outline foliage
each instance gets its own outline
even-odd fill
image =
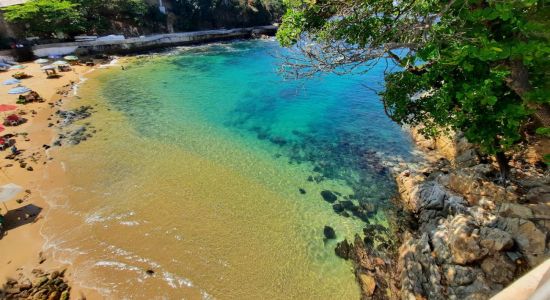
[[[113,22],[119,22],[128,23],[136,25],[143,25],[144,17],[148,11],[148,5],[142,0],[111,0],[107,1],[103,0],[69,0],[72,2],[78,4],[79,10],[82,14],[84,18],[83,25],[88,33],[95,33],[108,31],[111,27]]]
[[[52,34],[58,32],[72,33],[81,30],[80,21],[81,23],[81,15],[77,8],[77,5],[68,0],[32,0],[23,4],[4,8],[5,18],[8,22],[24,24],[27,28],[27,32],[32,35],[37,35],[43,37],[51,37]]]
[[[426,124],[424,133],[428,135],[440,134],[442,128],[463,131],[470,142],[478,144],[487,154],[502,154],[521,140],[523,131],[530,120],[536,121],[539,126],[548,126],[548,106],[550,99],[549,61],[550,49],[547,32],[550,7],[545,6],[543,0],[456,0],[452,1],[434,0],[319,1],[286,0],[287,10],[277,38],[285,46],[295,45],[304,52],[308,64],[291,63],[294,72],[302,75],[320,71],[363,70],[373,64],[372,58],[390,58],[400,67],[385,76],[386,86],[381,95],[388,115],[400,124]],[[306,70],[303,74],[296,71],[296,67]]]
[[[279,18],[283,12],[282,4],[280,0],[252,0],[248,1],[238,0],[175,0],[173,4],[175,14],[179,16],[176,26],[178,30],[190,30],[207,28],[226,27],[235,27],[265,25]]]
[[[29,34],[50,37],[53,33],[62,32],[70,34],[77,33],[99,34],[112,33],[127,33],[136,34],[140,32],[161,31],[166,25],[167,16],[160,13],[157,5],[148,5],[145,0],[32,0],[24,4],[5,8],[7,21],[28,26]],[[283,12],[281,0],[172,0],[173,12],[176,18],[175,30],[193,30],[211,28],[252,26],[269,24],[280,17]]]

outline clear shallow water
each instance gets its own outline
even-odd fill
[[[156,297],[243,299],[357,299],[359,294],[350,264],[334,256],[335,241],[324,241],[323,226],[333,226],[340,241],[361,232],[366,218],[371,222],[386,224],[385,211],[394,192],[392,179],[379,163],[383,157],[396,156],[410,159],[411,143],[400,128],[387,119],[376,94],[364,86],[378,88],[385,65],[365,76],[333,76],[301,81],[284,81],[276,71],[278,60],[274,54],[281,50],[275,42],[248,41],[181,49],[170,54],[141,58],[126,66],[126,71],[110,71],[82,85],[79,98],[70,105],[93,105],[97,111],[88,121],[98,130],[94,138],[77,146],[69,147],[54,155],[65,164],[66,179],[45,193],[53,206],[43,233],[49,238],[48,244],[58,258],[73,263],[77,280],[113,298],[125,297],[142,299]],[[351,201],[354,205],[369,204],[379,209],[366,215],[338,215],[320,194],[324,189],[338,193],[339,201]],[[145,273],[148,268],[155,271],[153,277]]]

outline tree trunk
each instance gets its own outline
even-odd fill
[[[508,164],[509,160],[507,156],[506,156],[504,152],[501,151],[496,153],[496,159],[499,166],[500,173],[501,177],[501,181],[503,185],[506,185],[506,182],[508,178],[510,169]]]
[[[529,73],[526,67],[521,60],[512,60],[510,63],[510,69],[511,73],[509,78],[506,80],[508,87],[512,89],[516,94],[523,98],[525,94],[532,90],[529,80]],[[537,126],[548,127],[550,126],[550,109],[547,105],[536,103],[528,102],[527,106],[534,111],[533,116]]]

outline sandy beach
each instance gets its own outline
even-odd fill
[[[48,155],[45,145],[51,145],[55,135],[55,129],[49,123],[56,123],[55,113],[66,100],[70,98],[74,84],[80,82],[84,73],[92,71],[92,67],[77,65],[72,67],[72,71],[60,73],[61,77],[53,79],[47,79],[45,73],[40,69],[40,65],[31,62],[23,64],[26,68],[22,70],[12,70],[0,73],[0,83],[10,78],[17,72],[22,71],[33,77],[21,80],[20,84],[37,92],[45,101],[41,103],[32,103],[23,105],[15,104],[19,95],[9,95],[8,91],[17,85],[0,85],[0,104],[17,105],[15,110],[2,113],[2,118],[16,112],[26,118],[27,122],[21,125],[13,127],[6,126],[1,135],[10,134],[15,135],[16,146],[20,153],[17,157],[20,161],[4,158],[12,153],[10,149],[4,150],[1,156],[0,163],[1,175],[0,186],[12,183],[22,187],[22,191],[11,199],[6,202],[8,210],[7,214],[2,204],[2,213],[6,218],[4,235],[0,242],[0,278],[3,283],[10,278],[29,277],[33,269],[39,268],[45,271],[68,269],[67,275],[70,279],[70,266],[64,266],[42,251],[45,241],[41,233],[41,229],[49,209],[47,202],[40,196],[40,188],[46,186],[52,179],[47,177],[44,171],[47,165],[53,163],[53,158]],[[73,287],[72,298],[82,293]],[[90,299],[90,293],[86,291],[86,297]],[[58,176],[63,176],[61,169]]]

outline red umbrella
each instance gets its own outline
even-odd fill
[[[14,110],[18,107],[14,105],[3,104],[0,104],[0,112],[4,112]]]

